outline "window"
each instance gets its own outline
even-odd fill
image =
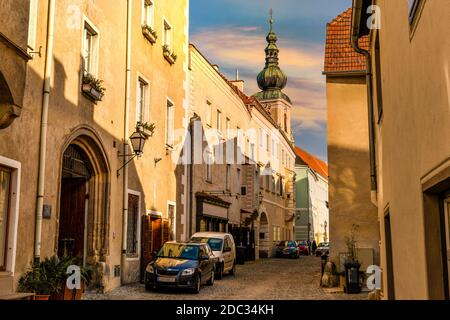
[[[282,196],[283,196],[284,193],[283,188],[283,179],[284,178],[280,177],[279,184],[279,195]]]
[[[256,144],[252,143],[250,145],[250,159],[254,161],[255,161],[255,145]]]
[[[83,55],[84,73],[90,74],[97,77],[97,70],[98,48],[98,32],[95,31],[95,28],[86,21],[85,21],[83,41]]]
[[[8,232],[10,204],[11,190],[11,170],[0,166],[0,271],[6,271],[6,260],[8,251]]]
[[[271,176],[266,176],[266,188],[265,186],[266,191],[270,191],[270,180]]]
[[[242,135],[241,131],[239,127],[237,127],[237,147],[240,147],[242,142]]]
[[[382,90],[381,65],[380,48],[379,37],[379,33],[377,33],[377,35],[375,45],[375,59],[376,81],[376,93],[377,101],[378,119],[378,123],[380,123],[383,115],[383,107]]]
[[[28,48],[33,52],[36,47],[36,31],[37,27],[38,9],[38,0],[30,0],[29,22],[28,29]]]
[[[136,113],[136,122],[144,123],[147,121],[148,115],[148,100],[149,102],[148,95],[148,84],[146,81],[139,77],[138,82],[137,98]]]
[[[211,127],[212,127],[212,103],[210,101],[206,101],[206,121],[208,126]]]
[[[140,196],[132,194],[128,194],[128,203],[127,226],[127,246],[126,251],[127,255],[134,255],[138,254],[138,228],[140,201]]]
[[[206,168],[206,181],[210,183],[212,183],[212,172],[213,158],[212,153],[211,151],[207,151]]]
[[[230,182],[231,182],[230,180],[231,176],[230,178],[231,170],[231,165],[227,164],[226,167],[226,190],[229,191],[230,189]]]
[[[216,118],[217,124],[217,129],[220,134],[222,131],[222,112],[219,110],[217,110],[217,120]]]
[[[419,4],[421,0],[408,0],[409,18],[409,22],[412,24],[414,21],[416,14],[417,13]]]
[[[275,177],[271,176],[271,190],[274,194],[276,191],[276,182]]]
[[[172,53],[173,49],[173,30],[170,24],[165,20],[164,19],[163,28],[163,45],[168,47],[168,48]]]
[[[239,190],[242,182],[241,181],[241,169],[238,168],[237,171],[237,186]]]
[[[166,146],[172,148],[173,148],[174,140],[174,105],[171,101],[167,100],[166,111]]]
[[[288,128],[287,123],[288,123],[287,119],[287,115],[288,114],[284,113],[284,131],[287,132],[288,130]]]
[[[227,139],[230,139],[231,137],[231,131],[230,133],[231,125],[231,120],[228,118],[226,118],[226,129],[225,127]]]
[[[264,145],[264,139],[263,130],[261,127],[259,130],[259,141],[260,147],[263,147]]]
[[[276,152],[276,148],[275,141],[276,140],[272,139],[272,156],[275,156]]]
[[[143,26],[148,26],[146,27],[154,28],[154,4],[152,0],[143,0],[143,13],[142,22]]]
[[[283,148],[281,152],[282,154],[282,165],[286,164],[285,163],[285,155],[284,150]]]
[[[266,151],[269,152],[270,150],[270,137],[268,133],[266,136]]]

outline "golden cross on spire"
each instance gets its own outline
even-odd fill
[[[269,11],[270,18],[269,22],[270,24],[270,28],[272,31],[273,19],[273,10],[271,7]]]

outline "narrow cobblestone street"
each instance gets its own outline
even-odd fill
[[[121,287],[107,294],[86,294],[84,299],[93,300],[267,300],[355,300],[362,300],[367,299],[367,293],[356,295],[348,295],[341,293],[330,293],[325,289],[320,288],[320,259],[315,257],[302,257],[298,260],[284,259],[270,259],[247,263],[241,266],[237,266],[237,274],[233,276],[225,276],[223,280],[215,282],[213,287],[204,286],[198,295],[187,292],[170,290],[154,292],[146,292],[143,285],[139,284]]]

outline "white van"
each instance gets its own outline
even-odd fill
[[[192,242],[208,243],[212,250],[214,255],[219,259],[216,266],[216,276],[219,280],[223,278],[224,273],[229,272],[229,274],[234,275],[236,271],[236,249],[233,237],[231,234],[218,232],[199,232],[194,234],[191,238]]]

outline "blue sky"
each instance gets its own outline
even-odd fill
[[[278,44],[280,51],[280,65],[289,78],[285,93],[290,96],[294,104],[293,115],[293,127],[295,132],[296,144],[327,161],[325,79],[322,74],[326,27],[326,23],[351,6],[351,0],[191,0],[190,39],[207,57],[211,63],[218,64],[222,72],[232,80],[235,76],[235,70],[239,69],[241,79],[245,80],[245,92],[249,95],[259,91],[256,82],[256,76],[264,66],[265,37],[268,31],[269,8],[273,8],[275,23],[274,28],[279,38]]]

